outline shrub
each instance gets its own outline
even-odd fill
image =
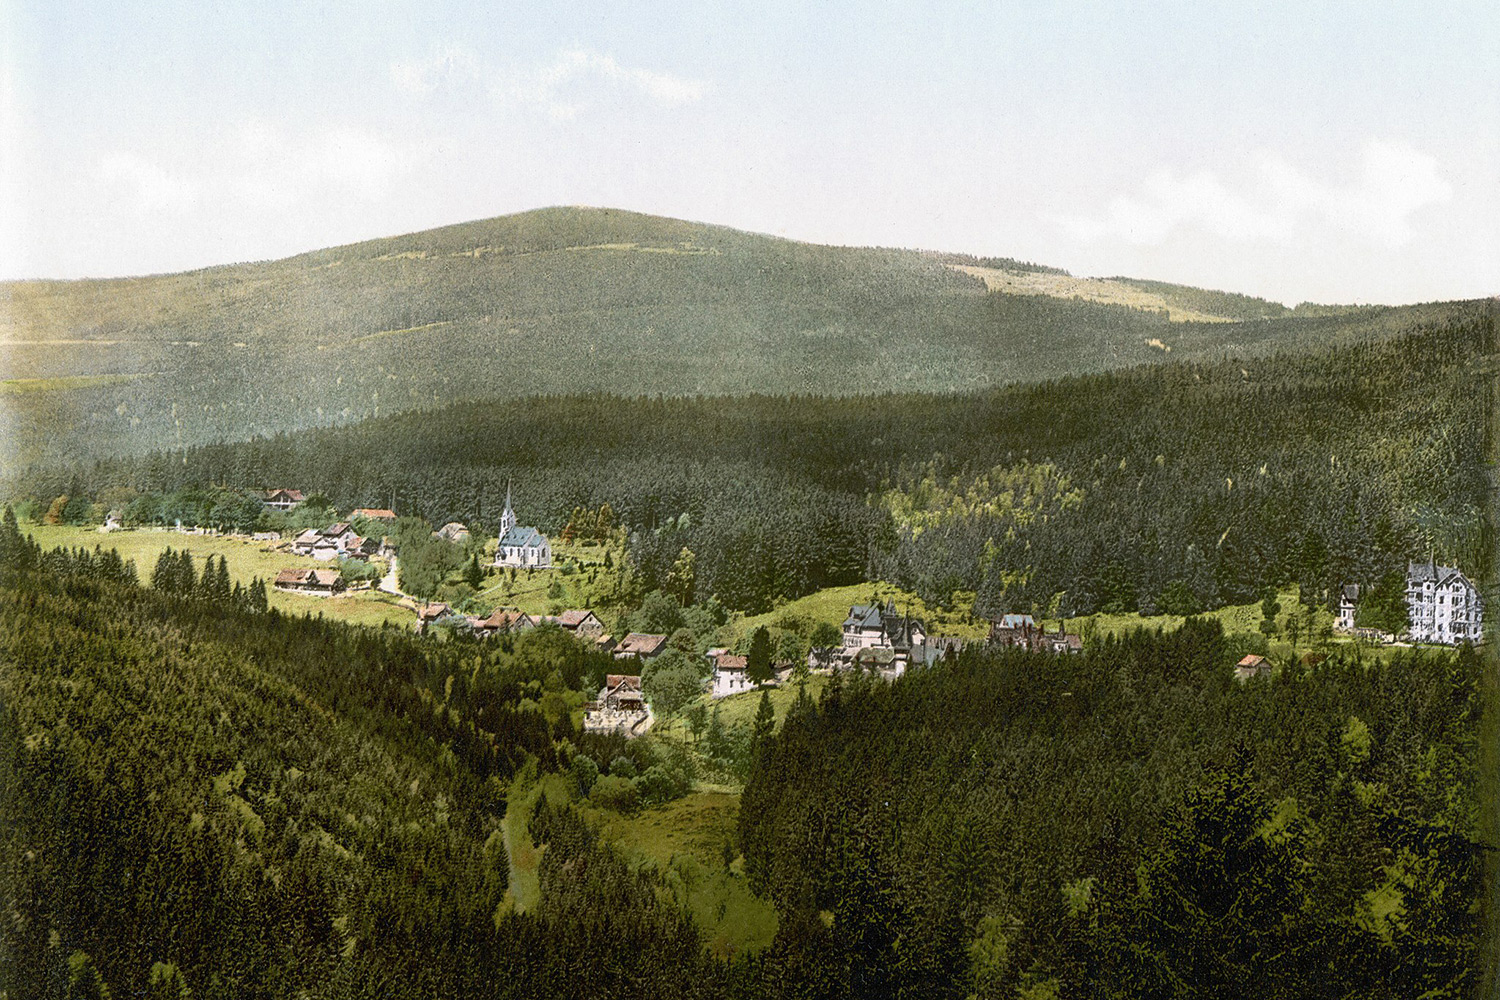
[[[590,800],[598,807],[625,813],[635,812],[639,804],[639,794],[634,782],[626,778],[611,774],[599,778],[594,784],[589,796]]]

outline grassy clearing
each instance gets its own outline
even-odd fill
[[[761,626],[784,627],[783,623],[800,623],[809,627],[819,622],[829,622],[840,626],[852,605],[891,600],[902,610],[908,609],[927,624],[933,634],[954,635],[966,638],[979,638],[985,636],[987,625],[972,621],[971,607],[961,607],[952,611],[931,608],[914,594],[884,582],[874,582],[825,589],[790,602],[766,614],[735,619],[732,623],[735,639]]]
[[[161,373],[135,373],[67,376],[46,378],[20,378],[0,380],[0,395],[14,395],[98,387],[131,382],[136,380],[154,377]],[[78,343],[89,343],[83,340]]]
[[[512,785],[507,796],[506,812],[501,824],[509,865],[508,887],[503,905],[522,913],[540,901],[539,866],[544,849],[536,847],[530,836],[529,823],[541,796],[546,795],[550,805],[562,805],[570,800],[572,792],[570,781],[560,774],[546,774],[538,781],[534,765],[524,770]]]
[[[605,836],[630,859],[661,871],[682,905],[690,911],[712,953],[722,957],[757,951],[769,945],[776,931],[777,920],[773,904],[752,894],[743,875],[742,859],[732,857],[740,796],[722,792],[696,792],[676,801],[629,816],[585,807],[585,812],[599,824]]]
[[[23,530],[45,549],[59,546],[112,549],[135,565],[138,578],[147,583],[161,552],[168,548],[191,551],[198,570],[209,556],[225,558],[232,580],[247,585],[258,576],[269,584],[282,568],[329,566],[310,558],[272,549],[269,543],[251,542],[242,538],[185,534],[169,530],[135,529],[101,534],[94,528],[83,526],[23,525]],[[392,595],[371,591],[333,599],[284,593],[270,589],[269,604],[286,614],[310,613],[355,624],[380,625],[388,622],[408,626],[415,623],[414,611],[400,606]]]
[[[490,572],[485,578],[476,599],[483,603],[516,608],[533,615],[551,613],[552,607],[601,609],[612,606],[617,582],[617,570],[604,568],[604,547],[566,544],[553,540],[553,567],[548,569],[518,569],[513,581],[508,570]],[[495,545],[492,538],[480,559],[483,566],[493,559]],[[549,595],[555,583],[562,585],[562,596],[554,598]],[[619,551],[612,551],[614,567],[619,566],[623,557]],[[569,574],[562,567],[571,563],[575,570]],[[593,583],[588,582],[591,571],[594,576]]]
[[[1232,322],[1229,318],[1210,314],[1172,304],[1163,296],[1110,279],[1084,278],[1041,272],[1016,272],[981,266],[949,264],[956,270],[982,279],[989,291],[1006,294],[1045,296],[1064,299],[1078,299],[1166,313],[1171,322]]]

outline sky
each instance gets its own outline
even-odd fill
[[[1500,4],[1485,2],[1107,3],[631,3],[276,2],[0,3],[0,279],[125,276],[279,257],[354,241],[559,204],[619,207],[823,243],[917,247],[1037,260],[1083,275],[1130,275],[1250,293],[1285,302],[1410,302],[1500,294]]]

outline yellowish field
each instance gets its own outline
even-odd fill
[[[192,552],[197,570],[209,556],[225,558],[232,580],[247,585],[258,576],[269,584],[282,568],[328,566],[315,560],[285,551],[272,551],[270,545],[233,537],[184,534],[169,530],[135,529],[101,534],[95,528],[46,525],[23,525],[22,530],[45,549],[59,546],[112,549],[134,564],[141,582],[148,582],[160,553],[168,548]],[[269,590],[269,604],[285,613],[300,615],[308,613],[357,624],[379,625],[388,622],[404,625],[415,624],[415,612],[399,606],[394,596],[369,591],[338,598],[321,598],[280,592]]]
[[[129,382],[152,377],[160,373],[134,373],[68,376],[45,378],[17,378],[0,381],[0,394],[9,395],[88,388]]]
[[[1083,278],[1040,272],[1015,272],[974,265],[948,265],[955,269],[982,279],[990,291],[1008,294],[1045,296],[1064,299],[1076,298],[1090,301],[1156,311],[1166,311],[1171,322],[1233,322],[1227,318],[1170,305],[1163,297],[1119,282],[1093,278]]]
[[[770,944],[778,924],[773,904],[750,893],[738,857],[725,867],[725,847],[733,844],[739,808],[739,795],[721,792],[695,792],[681,799],[628,816],[585,807],[585,813],[601,826],[603,834],[629,858],[662,872],[680,901],[692,914],[710,950],[721,957],[759,950]]]

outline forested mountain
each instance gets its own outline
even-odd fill
[[[244,998],[429,996],[702,995],[694,962],[705,966],[691,922],[664,903],[659,884],[631,870],[585,830],[558,837],[542,871],[552,891],[535,911],[509,914],[507,856],[500,825],[506,784],[521,766],[557,769],[559,748],[580,740],[558,693],[597,686],[612,660],[586,653],[555,628],[498,646],[434,645],[400,630],[375,631],[239,608],[229,602],[137,585],[117,558],[39,551],[21,540],[12,518],[0,530],[0,866],[0,993],[15,999],[77,997]]]
[[[729,962],[713,959],[663,871],[629,865],[570,804],[537,812],[515,832],[540,850],[538,898],[521,913],[510,895],[504,794],[522,771],[549,773],[570,789],[590,740],[573,729],[564,701],[615,668],[554,628],[480,645],[295,618],[135,580],[110,554],[38,552],[8,518],[0,527],[0,889],[0,991],[13,998],[530,997],[540,996],[930,998],[974,996],[1470,996],[1477,980],[1480,662],[1470,649],[1362,663],[1344,656],[1242,686],[1232,679],[1233,653],[1216,623],[1192,619],[1178,634],[1137,633],[1072,656],[974,653],[886,685],[834,678],[819,704],[800,697],[777,735],[757,727],[738,840],[750,886],[773,901],[781,918],[770,948]],[[624,752],[619,736],[593,753]]]
[[[509,399],[537,393],[771,394],[965,390],[1137,364],[1163,357],[1214,357],[1380,336],[1424,318],[1435,321],[1461,307],[1445,305],[1243,323],[1169,323],[1161,290],[1139,292],[1148,309],[1028,294],[993,293],[948,256],[906,251],[819,246],[619,211],[550,209],[346,246],[277,261],[121,280],[0,283],[0,460],[9,468],[41,456],[83,458],[264,434],[476,399]],[[1205,293],[1188,312],[1206,319],[1275,316],[1275,310],[1244,308],[1255,300]],[[1033,275],[1049,270],[1012,261],[984,260],[991,273]]]
[[[493,530],[511,482],[522,517],[555,534],[580,510],[595,511],[607,503],[631,533],[631,554],[642,593],[661,586],[684,548],[695,554],[694,594],[751,612],[828,585],[882,577],[944,604],[958,591],[977,591],[979,611],[1194,611],[1253,600],[1266,588],[1299,581],[1310,599],[1347,582],[1371,582],[1429,552],[1481,579],[1489,568],[1486,487],[1481,465],[1492,393],[1493,317],[1481,306],[1444,325],[1410,327],[1400,337],[1241,361],[1179,362],[969,394],[651,399],[599,396],[531,398],[524,406],[468,404],[326,430],[94,464],[40,468],[9,484],[10,493],[48,504],[62,494],[124,505],[137,492],[207,486],[291,485],[324,492],[342,508],[395,502],[401,511]]]
[[[758,759],[740,809],[742,844],[752,885],[775,900],[782,928],[764,963],[791,981],[823,974],[824,996],[1021,997],[1466,997],[1477,992],[1481,861],[1477,776],[1483,668],[1473,652],[1372,662],[1341,655],[1308,669],[1288,664],[1274,680],[1237,684],[1219,625],[1192,619],[1175,635],[1137,633],[1070,658],[1022,653],[968,657],[895,683],[830,688],[821,705],[795,713]]]

